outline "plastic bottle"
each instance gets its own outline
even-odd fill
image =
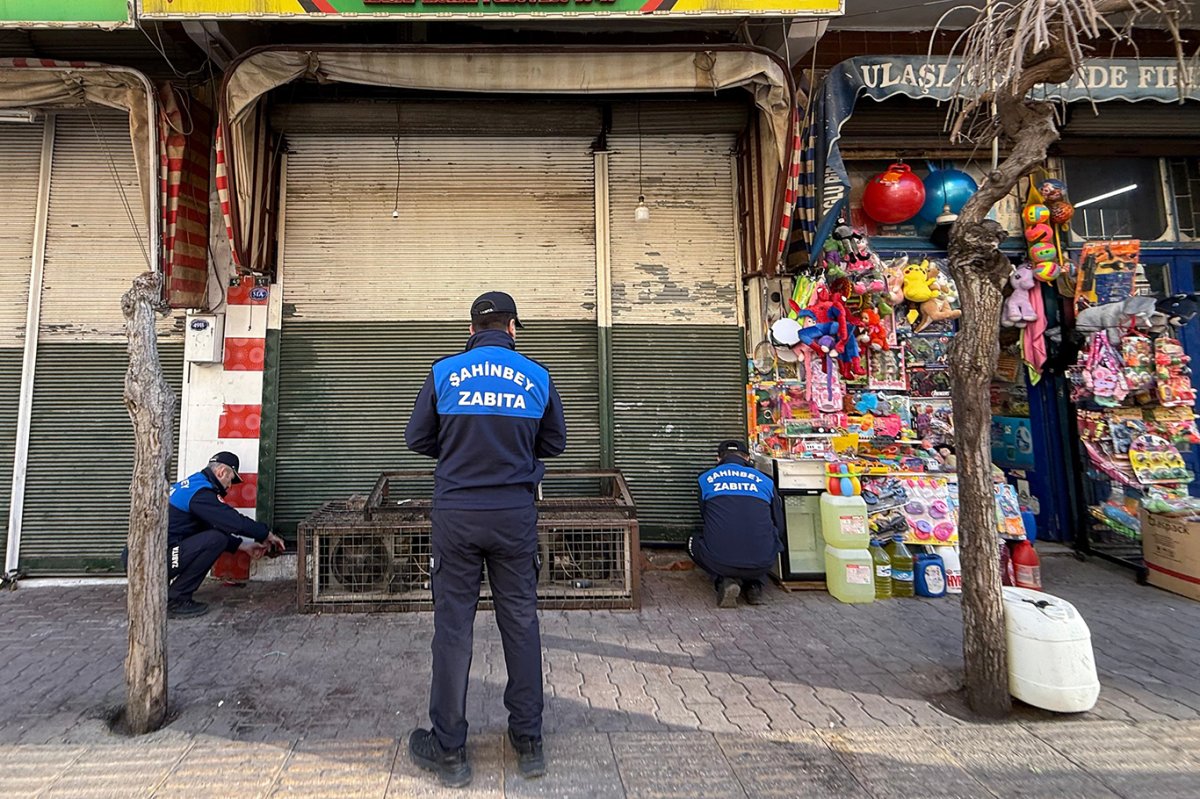
[[[943,560],[946,576],[946,592],[950,594],[962,594],[962,575],[961,560],[957,548],[953,546],[946,546],[939,549]]]
[[[828,592],[837,599],[846,603],[868,603],[874,601],[875,597],[872,575],[874,565],[870,554],[866,548],[856,549],[843,549],[827,545],[825,549],[826,583]]]
[[[946,579],[943,559],[940,555],[928,552],[917,554],[915,560],[914,587],[917,596],[936,598],[944,596],[946,592]]]
[[[869,549],[874,565],[874,583],[876,600],[890,599],[893,595],[890,558],[880,542],[873,539],[870,543]]]
[[[1032,544],[1027,541],[1018,541],[1013,548],[1011,557],[1014,573],[1014,582],[1017,587],[1041,591],[1042,587],[1040,575],[1040,560]]]
[[[914,597],[914,560],[912,554],[904,544],[902,535],[896,535],[893,539],[885,548],[890,558],[892,573],[892,589],[894,597]]]
[[[839,496],[826,492],[821,495],[820,502],[822,533],[826,544],[843,549],[867,549],[869,541],[867,506],[861,496]]]

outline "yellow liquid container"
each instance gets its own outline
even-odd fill
[[[875,600],[875,588],[873,580],[874,563],[866,546],[860,549],[842,549],[827,544],[825,551],[826,583],[828,592],[838,600],[845,603],[868,603]]]
[[[826,544],[840,549],[867,550],[870,539],[869,535],[867,507],[861,496],[836,496],[825,492],[820,498],[820,509],[823,538]]]

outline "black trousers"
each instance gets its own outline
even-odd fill
[[[696,535],[689,538],[687,546],[689,554],[696,564],[715,579],[726,578],[738,580],[744,583],[758,582],[764,583],[770,568],[769,564],[760,568],[745,568],[733,567],[722,564],[713,559],[702,536]]]
[[[168,556],[168,601],[190,599],[222,552],[226,551],[230,538],[224,533],[214,529],[201,532],[188,537],[174,545],[169,545]]]
[[[473,625],[481,588],[482,568],[485,562],[509,678],[504,696],[511,730],[520,735],[541,737],[543,705],[542,661],[536,598],[538,574],[537,511],[532,505],[525,508],[501,510],[434,509],[432,513],[432,550],[431,583],[434,599],[434,635],[432,645],[432,679],[429,715],[440,745],[451,750],[464,745],[467,737],[466,698],[473,645]]]

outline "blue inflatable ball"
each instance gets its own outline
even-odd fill
[[[956,169],[933,170],[923,181],[926,191],[926,199],[918,215],[921,220],[932,224],[943,211],[944,205],[949,204],[951,211],[957,215],[973,193],[978,190],[978,185],[970,175]]]

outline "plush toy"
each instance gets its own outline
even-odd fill
[[[1002,324],[1006,327],[1023,327],[1030,322],[1036,321],[1038,317],[1033,307],[1030,295],[1036,284],[1032,267],[1029,263],[1023,263],[1014,270],[1010,280],[1013,291],[1005,303]]]
[[[1157,311],[1155,300],[1150,296],[1137,295],[1120,302],[1109,303],[1088,308],[1080,312],[1076,320],[1076,329],[1084,334],[1106,331],[1109,341],[1115,343],[1120,340],[1122,332],[1132,327],[1142,330],[1151,330],[1162,327],[1165,319],[1161,313]]]
[[[859,319],[860,323],[859,328],[862,332],[859,340],[875,351],[885,351],[890,349],[888,333],[877,310],[868,308],[861,313]]]
[[[938,292],[934,287],[935,280],[929,278],[929,261],[923,261],[919,264],[908,264],[903,271],[903,284],[904,298],[910,302],[918,304],[937,296]]]
[[[798,343],[810,347],[822,355],[829,354],[840,355],[840,351],[837,347],[837,337],[839,333],[839,325],[835,322],[819,322],[815,313],[810,310],[802,310],[796,315],[802,326],[798,332]]]
[[[866,370],[861,363],[861,354],[853,325],[842,294],[824,287],[817,289],[816,301],[812,307],[818,321],[823,324],[836,323],[837,329],[835,349],[839,354],[841,372],[844,378],[848,379],[865,374]]]
[[[905,267],[908,261],[907,256],[901,256],[891,261],[884,271],[888,294],[888,302],[892,308],[898,307],[905,299],[904,284]]]
[[[1200,293],[1193,293],[1189,294],[1174,294],[1156,301],[1156,310],[1165,316],[1168,324],[1177,327],[1185,325],[1200,314]]]
[[[913,333],[920,333],[935,322],[957,319],[962,316],[962,310],[952,308],[947,297],[939,296],[925,302],[918,306],[921,320],[914,328]]]

